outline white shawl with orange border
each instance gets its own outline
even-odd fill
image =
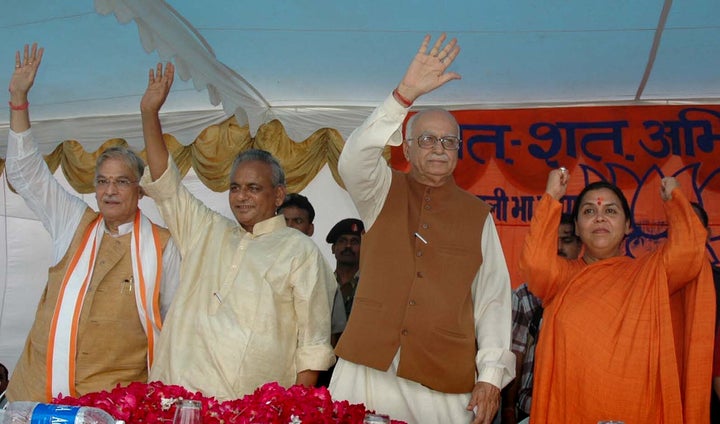
[[[88,227],[83,237],[82,244],[75,253],[63,279],[50,329],[47,357],[47,380],[46,391],[49,399],[61,393],[76,396],[75,387],[75,368],[77,335],[80,316],[86,293],[92,277],[97,254],[104,232],[104,222],[101,214]],[[135,217],[131,237],[131,252],[135,299],[140,320],[148,339],[147,359],[148,370],[153,363],[154,346],[162,326],[159,301],[162,271],[162,247],[157,228],[138,210]]]

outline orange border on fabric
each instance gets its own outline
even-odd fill
[[[137,260],[139,285],[138,290],[139,288],[142,307],[145,311],[145,317],[146,335],[148,339],[148,367],[152,364],[153,356],[153,351],[152,347],[154,342],[154,333],[152,325],[152,321],[148,315],[149,312],[147,307],[146,288],[143,271],[140,249],[140,213],[138,209],[134,222],[135,242],[135,252]]]
[[[157,269],[155,285],[153,296],[153,305],[155,305],[154,312],[154,317],[159,330],[161,330],[163,325],[160,313],[160,292],[163,269],[163,259],[159,232],[156,226],[152,225],[154,243],[157,248],[156,249],[157,259],[156,257]]]
[[[55,328],[56,330],[60,310],[59,306],[62,302],[69,278],[76,266],[82,254],[83,250],[77,250],[67,270],[60,288],[55,310],[51,324],[51,330],[49,334],[48,345],[46,356],[47,369],[46,370],[46,396],[47,400],[53,399],[52,388],[53,355],[55,340]],[[82,245],[85,246],[88,240],[99,220],[103,218],[99,215],[88,227],[82,239]],[[74,393],[74,386],[70,388]],[[74,363],[71,368],[74,370]],[[72,380],[74,383],[74,374]],[[76,396],[73,392],[72,396]]]
[[[157,324],[159,330],[162,330],[162,319],[160,313],[160,306],[159,302],[162,273],[162,251],[157,228],[152,223],[152,229],[153,241],[156,247],[156,262],[157,266],[156,279],[153,294],[153,307],[152,309],[154,320],[150,320],[150,325],[154,322]],[[154,361],[154,331],[152,327],[149,327],[148,336],[149,341],[148,346],[148,368],[151,368]]]

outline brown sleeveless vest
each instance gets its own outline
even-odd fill
[[[360,271],[363,283],[358,286],[350,319],[335,352],[345,360],[386,371],[400,347],[400,359],[397,375],[445,393],[467,393],[473,389],[476,374],[475,357],[477,351],[471,286],[482,261],[481,241],[483,227],[490,209],[485,203],[459,188],[451,181],[440,187],[431,187],[420,184],[408,175],[393,171],[391,187],[380,214],[362,241]]]
[[[118,384],[126,385],[134,381],[147,382],[147,338],[140,321],[132,285],[132,265],[130,251],[131,234],[127,234],[116,238],[104,233],[90,285],[85,297],[78,328],[76,367],[76,390],[79,395],[113,388]],[[80,247],[84,233],[98,214],[89,208],[83,216],[67,252],[60,262],[49,269],[48,281],[37,308],[35,320],[26,341],[24,349],[14,371],[7,390],[8,400],[29,400],[48,402],[45,394],[47,369],[46,360],[50,327],[63,278],[75,252]],[[164,250],[170,235],[166,229],[158,227],[161,243]]]

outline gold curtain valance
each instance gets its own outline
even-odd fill
[[[192,166],[202,182],[213,191],[222,192],[228,189],[228,177],[232,163],[237,154],[248,149],[257,148],[269,151],[279,160],[285,170],[288,192],[298,192],[304,189],[316,176],[327,162],[336,182],[342,187],[344,186],[337,170],[337,163],[344,141],[337,130],[329,128],[319,129],[304,141],[298,143],[290,139],[280,121],[274,120],[263,125],[259,128],[255,137],[251,137],[248,126],[239,126],[233,116],[220,123],[207,127],[190,145],[183,145],[170,134],[164,134],[164,140],[183,177]],[[71,186],[79,193],[94,193],[93,183],[96,158],[107,148],[119,145],[127,146],[125,139],[108,139],[96,152],[87,152],[78,141],[68,140],[61,143],[44,159],[53,173],[60,167]],[[5,160],[0,157],[0,173],[4,171]],[[385,159],[389,160],[389,149],[385,149]],[[138,153],[145,159],[145,150]]]

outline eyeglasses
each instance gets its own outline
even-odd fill
[[[127,178],[121,177],[113,180],[107,178],[99,177],[94,180],[94,184],[96,188],[100,188],[104,189],[108,188],[112,183],[120,190],[126,190],[133,186],[138,181],[133,181]]]
[[[432,135],[422,135],[414,139],[408,139],[411,140],[417,140],[418,146],[425,149],[429,149],[434,147],[437,143],[439,141],[445,150],[456,150],[460,147],[461,141],[458,137],[452,136],[445,136],[438,138]]]

